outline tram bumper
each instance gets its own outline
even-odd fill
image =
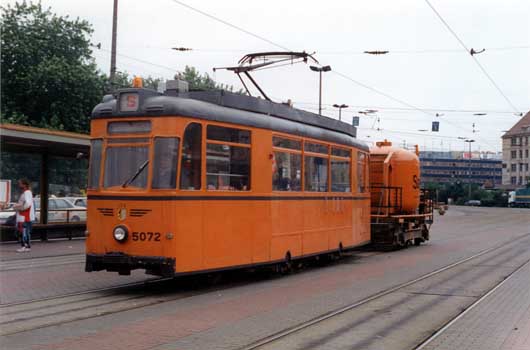
[[[175,275],[175,259],[173,258],[152,256],[134,256],[121,253],[107,253],[105,254],[87,254],[86,257],[85,271],[88,272],[106,270],[106,271],[117,272],[121,275],[129,275],[131,271],[135,269],[145,269],[147,274],[157,275],[167,277],[171,277]]]

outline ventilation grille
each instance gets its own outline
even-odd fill
[[[130,209],[130,216],[133,217],[141,217],[151,212],[151,209]]]
[[[97,208],[98,211],[104,216],[112,216],[114,215],[113,210],[112,208]]]

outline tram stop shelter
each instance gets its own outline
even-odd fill
[[[43,240],[48,239],[48,234],[55,236],[70,237],[74,235],[83,235],[86,224],[86,210],[79,206],[72,206],[73,199],[82,200],[86,195],[86,189],[88,170],[88,157],[90,149],[89,135],[10,124],[0,124],[0,148],[1,154],[0,179],[6,183],[10,184],[10,203],[3,203],[3,208],[0,212],[0,240],[14,240],[16,236],[13,216],[15,212],[10,208],[20,194],[16,181],[21,178],[26,178],[32,183],[31,187],[35,200],[36,217],[37,221],[34,225],[33,238],[39,237]]]

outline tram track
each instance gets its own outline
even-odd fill
[[[33,300],[0,305],[0,336],[6,336],[46,327],[123,312],[140,308],[223,290],[249,283],[249,277],[239,277],[217,285],[216,279],[208,279],[208,275],[185,276],[178,278],[154,278],[146,281],[130,283],[117,286],[90,290]]]
[[[508,242],[484,250],[407,282],[405,282],[360,300],[275,333],[240,348],[240,350],[269,349],[281,348],[286,349],[310,349],[332,347],[343,348],[335,342],[338,337],[350,338],[345,344],[351,344],[345,348],[366,349],[372,349],[376,341],[382,339],[396,328],[403,327],[403,323],[409,322],[423,313],[430,313],[441,302],[445,302],[445,298],[460,298],[468,301],[464,303],[468,308],[470,297],[474,300],[481,299],[506,278],[502,271],[504,265],[526,253],[530,244],[530,233],[526,233]],[[423,304],[416,305],[410,300],[411,288],[418,284],[425,283],[442,275],[447,274],[442,280],[437,281],[440,287],[448,283],[456,277],[450,271],[460,268],[459,273],[469,274],[470,278],[465,280],[469,283],[477,282],[496,269],[501,270],[497,273],[501,281],[485,291],[480,295],[458,295],[454,293],[462,286],[450,288],[447,293],[436,294],[431,292],[419,293],[418,297],[430,298]],[[366,329],[362,330],[356,329],[367,323],[373,324],[377,317],[396,318],[395,322],[391,322],[366,338]],[[485,258],[494,253],[498,255],[492,257],[493,264],[473,264],[474,260]],[[414,345],[402,348],[413,348],[436,329],[428,329]],[[530,253],[527,259],[507,275],[510,276],[524,265],[530,263]],[[352,333],[365,334],[364,339],[353,339]],[[483,269],[484,272],[473,275],[473,267]],[[400,318],[395,316],[389,317],[384,315],[397,314],[401,313],[406,316]],[[354,310],[358,314],[345,321]],[[522,243],[527,243],[522,247],[517,245]],[[364,312],[365,318],[358,315]],[[337,321],[341,316],[344,320]],[[391,348],[396,349],[395,343]]]
[[[167,295],[159,291],[151,292],[148,287],[160,288],[160,283],[171,282],[170,278],[128,284],[106,288],[35,300],[9,304],[5,304],[0,307],[0,335],[5,336],[27,331],[106,315],[135,309],[176,300],[211,291],[206,289],[200,292],[191,290],[179,292],[176,296],[175,293]]]
[[[191,297],[248,283],[248,278],[234,282],[225,283],[221,286],[215,285],[186,288],[176,288],[172,278],[154,278],[150,280],[68,294],[35,300],[0,305],[0,335],[10,335],[41,328],[117,313]],[[255,349],[302,330],[325,320],[336,316],[419,282],[486,255],[506,248],[509,253],[509,246],[527,238],[530,233],[519,236],[511,241],[482,251],[412,280],[378,293],[362,300],[326,314],[255,343],[244,349]],[[502,265],[505,261],[509,261],[513,256],[502,259],[502,255],[498,255],[494,261],[495,266]]]
[[[443,335],[450,327],[464,317],[476,307],[483,302],[494,293],[499,289],[506,283],[510,281],[516,274],[530,264],[530,260],[520,266],[515,270],[501,282],[478,299],[461,313],[457,316],[445,324],[442,328],[437,331],[432,335],[420,343],[414,350],[421,350],[426,348],[439,337]]]
[[[75,263],[80,264],[85,262],[85,254],[80,254],[76,253],[74,254],[67,254],[51,256],[39,257],[20,259],[15,259],[0,261],[0,272],[16,270],[23,270],[37,268],[44,268],[54,266],[66,265]]]

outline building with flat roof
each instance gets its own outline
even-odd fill
[[[530,112],[528,112],[509,130],[502,136],[503,159],[502,168],[502,183],[504,187],[511,188],[516,188],[525,187],[530,181],[530,172],[529,168],[530,158]]]
[[[502,176],[502,161],[494,159],[485,159],[443,158],[425,157],[420,154],[420,159],[421,183],[452,183],[457,182],[478,184],[488,188],[492,188],[501,184]]]

